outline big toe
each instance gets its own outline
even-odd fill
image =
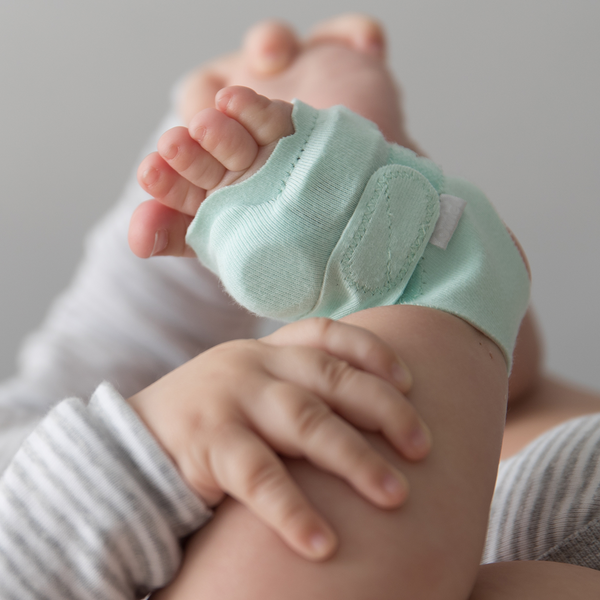
[[[300,45],[296,32],[287,24],[279,21],[271,20],[259,23],[251,28],[246,35],[243,46],[243,52],[251,69],[258,75],[273,75],[288,67],[298,53]]]
[[[386,52],[386,40],[384,30],[378,21],[366,15],[355,13],[351,13],[338,16],[320,23],[314,27],[309,37],[309,43],[333,42],[344,43],[359,51],[384,59]]]

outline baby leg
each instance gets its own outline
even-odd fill
[[[387,139],[421,152],[406,131],[398,90],[385,63],[385,38],[381,27],[371,19],[358,15],[345,15],[319,25],[306,42],[302,43],[288,27],[275,23],[264,23],[252,29],[242,51],[209,64],[190,76],[183,88],[180,111],[184,122],[187,126],[197,112],[214,106],[215,94],[225,86],[243,85],[269,97],[288,101],[297,98],[317,108],[324,108],[337,104],[344,104],[357,113],[377,123]],[[194,255],[185,245],[184,236],[190,214],[177,211],[159,202],[151,201],[142,204],[132,217],[129,237],[131,249],[139,256],[146,258],[152,255]],[[269,63],[269,55],[280,69],[261,74],[258,65],[263,64],[265,69]]]
[[[280,101],[270,101],[244,88],[226,88],[217,96],[218,109],[207,109],[195,117],[189,130],[194,141],[186,129],[168,131],[159,145],[159,154],[149,155],[140,168],[141,183],[162,202],[186,217],[181,229],[194,219],[186,237],[203,263],[220,277],[226,289],[240,304],[260,315],[290,320],[311,316],[339,317],[373,306],[406,303],[441,309],[465,319],[498,343],[510,363],[518,328],[528,300],[528,276],[520,252],[486,198],[473,185],[445,177],[436,165],[397,145],[387,143],[374,124],[340,107],[319,111],[298,102],[290,122],[290,105]],[[461,203],[464,210],[450,244],[438,247],[440,240],[432,235],[441,221],[442,202]]]
[[[506,392],[506,364],[498,348],[464,321],[438,311],[418,307],[394,306],[364,311],[347,318],[354,323],[372,330],[405,356],[416,381],[410,399],[431,428],[435,441],[431,455],[420,464],[408,463],[389,450],[378,436],[371,437],[374,445],[384,448],[408,477],[412,491],[408,501],[400,510],[378,510],[362,500],[342,482],[300,461],[289,461],[289,467],[301,486],[336,529],[341,539],[337,555],[323,563],[312,563],[299,558],[242,506],[227,500],[209,526],[194,536],[189,544],[184,565],[175,582],[155,597],[162,599],[185,600],[195,598],[243,599],[386,600],[465,600],[469,595],[477,574],[502,434]]]
[[[600,589],[600,572],[579,566],[556,563],[523,561],[519,562],[505,562],[492,564],[481,567],[476,586],[469,600],[587,600],[597,597]]]

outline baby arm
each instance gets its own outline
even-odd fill
[[[0,598],[58,600],[63,598],[121,600],[143,597],[154,588],[165,585],[174,575],[181,559],[180,538],[197,529],[209,518],[210,512],[183,482],[172,464],[123,398],[111,385],[105,383],[96,390],[89,404],[75,398],[65,400],[52,409],[25,441],[3,474],[0,483]]]

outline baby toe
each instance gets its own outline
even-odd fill
[[[300,43],[294,30],[288,25],[278,21],[271,20],[259,23],[250,29],[246,35],[242,51],[247,60],[250,67],[257,75],[272,75],[286,68],[298,53]]]
[[[212,189],[222,180],[226,168],[215,158],[195,141],[191,137],[188,129],[184,127],[176,127],[163,134],[159,140],[157,148],[160,155],[177,173],[199,188]]]
[[[264,146],[277,141],[281,138],[293,134],[294,130],[292,119],[292,107],[290,103],[278,100],[271,100],[258,94],[251,89],[239,86],[231,86],[222,90],[217,94],[216,101],[217,108],[225,114],[238,122],[248,131],[259,146]]]
[[[217,109],[206,109],[193,118],[189,128],[190,136],[197,142],[229,171],[241,171],[250,167],[256,157],[258,147],[253,137],[242,124]]]
[[[195,215],[200,205],[206,196],[205,190],[194,185],[171,168],[159,154],[155,152],[146,157],[138,169],[138,181],[143,189],[164,205],[188,215]]]
[[[334,42],[344,43],[357,50],[384,59],[386,51],[386,42],[384,30],[379,22],[369,16],[357,13],[351,13],[338,16],[323,22],[314,27],[309,38],[309,43]]]

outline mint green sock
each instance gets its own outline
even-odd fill
[[[241,304],[257,314],[289,321],[311,316],[338,318],[365,308],[399,303],[426,306],[455,314],[477,327],[501,347],[509,365],[520,322],[529,298],[529,280],[521,258],[508,232],[486,198],[474,186],[458,180],[446,180],[438,166],[406,149],[387,142],[374,124],[340,106],[320,111],[296,101],[293,113],[295,134],[281,140],[263,168],[247,180],[213,193],[202,205],[188,231],[186,242],[193,248],[201,261],[220,277],[227,291]],[[439,218],[441,193],[450,194],[468,201],[463,215],[445,251],[428,243]]]

